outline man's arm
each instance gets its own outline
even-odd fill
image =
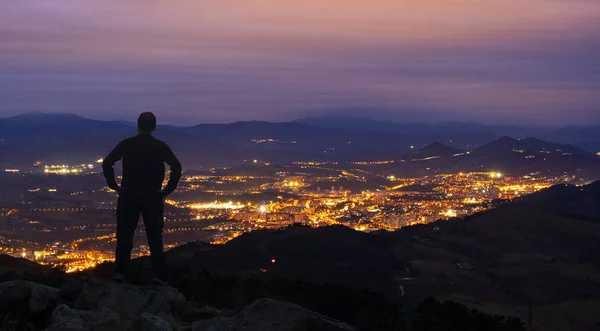
[[[165,151],[164,160],[170,167],[170,177],[168,182],[166,186],[163,191],[167,195],[171,194],[176,188],[180,179],[182,171],[182,167],[180,162],[174,154],[169,146],[165,144]]]
[[[123,156],[123,149],[124,142],[122,141],[112,150],[104,160],[102,166],[103,170],[103,174],[106,179],[108,187],[116,191],[118,191],[120,188],[116,181],[113,167],[116,162],[120,160]]]

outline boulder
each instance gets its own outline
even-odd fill
[[[332,319],[291,303],[278,301],[270,299],[259,299],[242,309],[236,314],[230,317],[223,316],[201,321],[195,322],[192,327],[192,331],[230,331],[234,330],[259,331],[307,331],[311,330],[326,331],[348,331],[356,329],[339,321]]]
[[[70,303],[74,303],[82,294],[85,288],[84,282],[76,280],[70,280],[61,286],[59,293],[60,299]]]
[[[174,330],[170,324],[162,318],[152,315],[148,313],[142,313],[134,318],[130,324],[128,331],[172,331]]]
[[[100,331],[119,330],[120,321],[119,320],[118,314],[111,310],[103,307],[95,311],[89,311],[73,309],[64,304],[60,304],[54,311],[52,315],[52,319],[53,323],[45,331],[82,331],[95,330]]]
[[[0,326],[0,330],[88,331],[229,331],[233,330],[262,331],[294,331],[311,330],[338,331],[355,330],[352,327],[294,304],[267,299],[258,300],[239,310],[222,311],[188,302],[183,295],[173,288],[165,286],[136,286],[118,283],[110,283],[90,279],[68,282],[60,290],[35,283],[23,281],[13,281],[0,284],[0,317],[4,317],[4,323]],[[63,300],[59,305],[59,298]]]
[[[16,311],[25,313],[32,316],[52,310],[58,303],[59,293],[58,289],[32,282],[31,281],[8,281],[0,284],[0,312],[5,313],[11,311]]]

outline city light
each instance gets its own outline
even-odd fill
[[[449,209],[443,214],[447,217],[456,217],[457,215],[456,211],[452,209]]]
[[[332,162],[306,162],[293,164],[301,171],[295,172],[287,169],[272,175],[210,174],[196,174],[183,177],[177,193],[164,202],[170,207],[165,209],[165,247],[172,248],[193,240],[200,240],[214,244],[224,244],[247,232],[264,229],[280,229],[295,224],[316,227],[343,225],[358,231],[394,231],[403,227],[470,215],[494,207],[494,200],[513,199],[568,180],[562,177],[545,177],[536,173],[521,177],[511,177],[496,171],[466,172],[450,174],[432,174],[421,177],[404,177],[397,175],[369,173],[360,166],[376,167],[393,161],[369,161],[353,164],[352,168],[341,169]],[[62,186],[69,180],[79,180],[76,176],[69,178],[61,177],[52,182],[53,176],[47,176],[42,187],[24,186],[21,204],[15,207],[0,208],[0,216],[29,221],[8,223],[9,231],[36,231],[46,237],[46,233],[76,231],[77,235],[59,242],[38,243],[23,240],[6,243],[0,248],[0,252],[31,259],[42,264],[64,267],[69,273],[83,270],[114,259],[115,230],[114,215],[116,207],[114,195],[87,195],[95,192],[107,192],[106,188],[90,188]],[[92,213],[76,216],[81,219],[99,217],[100,221],[56,226],[47,224],[46,219],[71,219],[74,213],[85,213],[87,209],[78,204],[85,200],[94,200],[96,204]],[[59,164],[43,166],[44,171],[61,175],[80,174],[79,170],[89,174],[89,164],[78,165]],[[36,205],[36,198],[58,190],[66,196],[74,196],[77,205],[67,205],[54,199],[47,205]],[[136,257],[149,254],[148,247],[136,245]],[[376,179],[377,186],[369,184],[369,175]]]
[[[207,203],[193,204],[187,206],[188,208],[195,209],[239,209],[243,208],[243,206],[231,204],[233,203],[231,202],[224,203],[220,202],[215,202],[211,203]]]

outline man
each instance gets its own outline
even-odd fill
[[[141,213],[144,221],[154,274],[153,283],[157,285],[164,285],[166,274],[165,259],[163,253],[162,233],[164,224],[163,213],[165,197],[173,192],[176,188],[181,175],[181,164],[167,144],[153,137],[152,133],[156,127],[156,117],[151,112],[143,112],[138,119],[138,135],[124,140],[117,145],[103,161],[103,172],[109,188],[118,192],[117,215],[117,236],[115,281],[122,283],[125,279],[133,245],[133,239],[139,218]],[[113,166],[118,160],[122,160],[122,176],[121,187],[116,183]],[[162,185],[165,175],[165,163],[169,164],[171,172],[168,184],[162,190]]]

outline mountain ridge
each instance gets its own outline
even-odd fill
[[[578,148],[563,144],[557,144],[532,138],[518,140],[511,138],[509,148],[490,148],[506,139],[490,135],[495,139],[476,143],[484,136],[474,139],[468,138],[468,134],[458,133],[460,142],[452,140],[447,134],[427,133],[417,134],[397,133],[381,131],[354,131],[346,129],[335,129],[292,122],[273,123],[261,121],[242,121],[229,124],[200,124],[188,127],[160,125],[155,135],[170,144],[176,153],[182,156],[185,165],[189,168],[204,169],[216,166],[231,166],[254,161],[285,163],[314,161],[319,162],[345,162],[414,159],[443,156],[440,160],[430,160],[403,171],[409,175],[421,173],[427,168],[443,171],[465,171],[485,167],[490,170],[506,168],[516,174],[523,174],[550,169],[552,173],[574,172],[584,168],[585,176],[594,173],[598,158]],[[0,144],[4,152],[0,157],[0,162],[7,167],[31,164],[38,160],[63,163],[74,162],[88,162],[104,156],[120,140],[135,134],[135,124],[119,121],[99,121],[68,114],[39,114],[35,113],[0,119]],[[451,158],[460,151],[470,151],[471,155]],[[574,154],[569,157],[556,154],[559,148],[566,154]],[[524,159],[531,150],[536,159]],[[545,150],[554,153],[551,155],[539,154]],[[440,143],[428,146],[432,141]]]

